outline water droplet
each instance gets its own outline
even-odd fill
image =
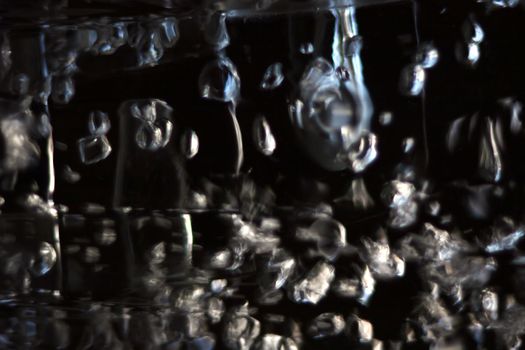
[[[400,77],[400,81],[399,85],[401,93],[408,96],[417,96],[421,94],[425,85],[426,74],[424,69],[422,65],[416,64],[410,64],[402,69]]]
[[[89,114],[88,129],[91,134],[95,136],[101,135],[105,135],[109,130],[111,126],[107,113],[100,111],[94,111]]]
[[[361,136],[360,140],[353,145],[352,146],[348,154],[348,160],[351,168],[354,173],[358,173],[364,171],[370,164],[376,160],[378,154],[377,149],[377,138],[375,134],[366,132]]]
[[[281,85],[284,80],[283,67],[282,63],[274,63],[267,68],[263,76],[262,80],[260,84],[260,88],[264,90],[271,90],[275,89]]]
[[[233,63],[227,58],[221,58],[207,64],[202,71],[199,77],[199,87],[201,95],[203,98],[225,102],[234,102],[240,97],[240,79],[238,75],[237,70]]]
[[[72,184],[77,182],[80,181],[81,177],[79,173],[74,171],[68,166],[66,165],[63,170],[62,175],[65,181]]]
[[[64,76],[60,77],[55,77],[52,81],[52,86],[53,84],[51,96],[54,102],[58,104],[65,104],[69,103],[74,96],[75,92],[75,88],[74,83],[72,77],[68,76]]]
[[[143,123],[137,130],[135,136],[135,140],[138,147],[145,150],[154,151],[158,150],[166,146],[171,136],[173,125],[170,121],[166,120],[164,123],[165,128],[164,133],[161,128],[156,125],[152,123]]]
[[[503,167],[500,152],[494,130],[494,124],[490,118],[485,118],[485,129],[481,138],[481,141],[479,155],[479,163],[478,163],[480,174],[485,181],[495,182],[499,182],[501,178]]]
[[[57,254],[53,246],[46,242],[42,242],[40,245],[35,257],[31,265],[31,271],[34,275],[39,276],[43,276],[51,270],[55,264],[57,260]]]
[[[299,280],[291,287],[290,294],[291,300],[297,303],[316,304],[325,296],[335,275],[334,267],[326,262],[318,262],[306,275],[305,277]]]
[[[208,17],[205,29],[205,38],[207,42],[219,51],[224,49],[228,46],[230,42],[230,38],[228,34],[226,22],[227,18],[226,13],[222,12],[215,12]]]
[[[265,117],[261,116],[254,119],[253,130],[253,137],[255,145],[260,152],[265,155],[269,156],[273,154],[276,148],[276,141],[271,130],[270,126]]]
[[[90,136],[78,140],[77,143],[81,161],[87,165],[94,164],[101,161],[105,159],[111,154],[112,148],[106,136]]]
[[[386,112],[382,112],[379,116],[379,123],[383,126],[387,126],[391,124],[393,119],[393,113],[389,111],[384,111]]]
[[[328,337],[332,337],[337,335],[344,331],[345,327],[345,320],[341,315],[333,313],[323,313],[318,316],[313,320],[308,328],[307,332],[309,336],[315,339],[320,339]]]
[[[426,69],[429,69],[433,67],[438,63],[439,59],[439,52],[432,43],[428,43],[421,44],[416,53],[414,58],[414,62],[419,65]]]
[[[305,55],[309,55],[313,53],[314,49],[314,47],[312,43],[311,42],[307,42],[302,44],[301,43],[299,50],[301,54]]]
[[[195,157],[199,150],[199,140],[198,136],[195,131],[191,129],[187,129],[183,134],[181,138],[181,152],[187,159],[191,159]]]

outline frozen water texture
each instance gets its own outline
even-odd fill
[[[223,337],[224,343],[228,349],[243,350],[248,350],[253,344],[260,332],[260,322],[254,318],[246,314],[240,314],[234,313],[231,315],[227,315],[228,319],[224,322]]]
[[[346,245],[346,229],[341,223],[333,219],[327,218],[316,220],[309,228],[310,232],[313,236],[317,243],[317,248],[320,254],[330,260],[336,259],[340,252]]]
[[[82,163],[89,165],[97,163],[105,159],[111,154],[112,148],[106,136],[89,136],[81,139],[77,141],[77,145]]]
[[[3,172],[11,172],[25,169],[37,163],[40,157],[40,150],[30,135],[30,127],[23,119],[16,116],[4,118],[0,121],[0,131],[4,145],[3,156],[1,170]]]
[[[257,277],[259,288],[265,293],[274,291],[284,286],[294,271],[296,264],[295,260],[285,251],[282,249],[278,249],[273,251],[266,256],[263,261],[263,265]]]
[[[307,331],[308,335],[313,338],[318,339],[335,336],[339,334],[344,331],[345,327],[345,320],[341,315],[333,313],[323,313],[316,317],[310,324]]]
[[[326,294],[335,275],[334,267],[328,263],[322,262],[318,262],[306,275],[305,277],[294,283],[290,290],[290,296],[293,301],[297,303],[317,304]]]
[[[368,343],[372,342],[373,338],[373,326],[369,321],[362,319],[355,315],[352,315],[347,318],[346,323],[346,331],[348,336],[352,339],[361,343]]]

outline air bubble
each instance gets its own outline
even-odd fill
[[[199,88],[202,97],[207,99],[216,100],[222,102],[234,102],[239,98],[240,92],[240,79],[238,75],[237,70],[232,61],[227,58],[221,58],[207,64],[202,71],[199,78]]]
[[[199,140],[198,136],[195,131],[191,129],[187,129],[183,134],[181,138],[181,152],[187,159],[191,159],[195,157],[198,153],[199,149]]]
[[[274,63],[267,68],[263,76],[262,80],[260,84],[260,88],[264,90],[271,90],[275,89],[281,85],[284,80],[283,67],[282,63]]]
[[[39,247],[35,257],[31,265],[31,271],[34,275],[38,276],[42,276],[48,273],[54,266],[57,260],[57,255],[56,251],[52,245],[46,242],[42,242]]]
[[[400,77],[400,81],[399,85],[401,93],[408,96],[419,96],[422,92],[425,85],[426,74],[424,69],[422,65],[416,64],[410,64],[402,69]]]
[[[270,126],[265,117],[261,116],[255,119],[253,126],[253,137],[256,148],[257,147],[258,151],[267,156],[272,155],[276,148],[276,141],[271,130]]]

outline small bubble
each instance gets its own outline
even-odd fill
[[[173,17],[165,18],[159,23],[159,30],[162,43],[165,48],[170,48],[174,46],[179,39],[179,31],[178,26],[177,19]]]
[[[89,264],[93,264],[99,261],[100,257],[100,252],[99,248],[95,247],[86,247],[84,253],[83,258],[84,262],[88,263]]]
[[[346,56],[349,57],[357,55],[361,52],[363,45],[363,40],[362,36],[358,35],[356,35],[349,38],[346,38],[344,46],[344,51]]]
[[[181,152],[187,159],[191,159],[195,157],[198,153],[199,149],[199,140],[198,136],[195,131],[191,129],[187,129],[183,134],[181,138]]]
[[[260,84],[260,88],[264,90],[272,90],[280,86],[284,80],[283,67],[282,63],[274,63],[267,68],[263,76],[262,80]]]
[[[65,104],[69,103],[74,96],[75,92],[75,88],[73,80],[70,76],[64,76],[60,77],[55,77],[52,81],[52,86],[53,84],[51,96],[53,101],[58,104]]]
[[[31,267],[31,271],[34,275],[38,276],[42,276],[48,273],[52,269],[55,264],[57,260],[57,254],[53,246],[46,242],[42,242],[40,245],[35,258],[32,263]]]
[[[222,102],[235,102],[238,98],[240,94],[240,79],[238,75],[237,70],[232,61],[227,58],[221,58],[207,64],[202,71],[199,77],[199,87],[202,98],[216,100]]]
[[[479,44],[474,42],[470,42],[466,44],[458,43],[456,47],[456,56],[459,62],[464,64],[467,66],[472,68],[476,66],[481,56]]]
[[[71,184],[75,183],[79,181],[80,181],[81,177],[79,173],[72,170],[71,167],[70,167],[66,165],[63,170],[62,175],[65,181]]]
[[[379,116],[379,123],[383,126],[387,126],[391,124],[393,119],[393,113],[389,111],[384,111],[386,112],[382,112]]]
[[[315,339],[320,339],[328,337],[332,337],[337,335],[344,331],[345,327],[345,320],[341,315],[333,313],[323,313],[316,317],[310,324],[308,328],[307,332],[309,336]]]
[[[305,43],[301,44],[299,50],[301,54],[305,55],[309,55],[313,53],[314,49],[314,47],[312,43],[310,42]]]
[[[425,85],[426,74],[424,69],[422,65],[416,64],[410,64],[402,69],[400,77],[400,81],[399,86],[402,94],[408,96],[417,96],[421,94]]]
[[[206,313],[212,324],[218,324],[221,320],[225,311],[225,307],[224,302],[220,299],[216,297],[212,297],[207,300],[207,306]]]
[[[338,256],[340,251],[346,246],[346,228],[339,222],[332,219],[318,219],[311,225],[309,229],[315,236],[318,250],[323,256],[329,260],[333,260]]]
[[[373,162],[377,159],[378,153],[377,149],[378,143],[376,135],[372,133],[367,132],[353,145],[348,153],[348,159],[350,167],[354,173],[358,173],[363,171]]]
[[[11,90],[15,95],[20,96],[28,94],[29,90],[30,82],[30,78],[25,74],[21,73],[13,76],[11,80]]]
[[[106,134],[109,130],[111,126],[107,113],[100,111],[94,111],[89,114],[88,129],[91,134],[95,136],[102,135]]]
[[[164,242],[160,242],[153,246],[148,249],[146,253],[146,259],[150,264],[157,265],[163,263],[166,258],[166,246]]]
[[[138,129],[135,136],[135,140],[138,147],[144,150],[156,151],[161,148],[162,138],[162,133],[161,129],[150,123],[143,123]]]
[[[411,153],[414,150],[415,142],[414,138],[410,137],[403,139],[402,149],[405,154]]]
[[[111,154],[112,148],[106,136],[90,136],[81,139],[77,141],[77,145],[82,163],[89,165],[94,164],[101,161],[105,159]]]
[[[276,148],[276,141],[271,130],[270,126],[265,117],[261,116],[255,119],[253,126],[253,137],[256,148],[257,147],[258,151],[267,156],[272,155]]]
[[[116,242],[117,236],[117,235],[114,229],[109,227],[104,227],[94,232],[94,241],[98,244],[102,246],[107,246],[111,245]]]
[[[503,167],[502,160],[494,128],[494,124],[490,118],[485,118],[485,129],[481,138],[478,164],[480,173],[483,179],[492,182],[497,182],[501,179]]]
[[[424,69],[429,69],[433,67],[438,63],[439,59],[439,53],[433,44],[429,43],[423,43],[418,49],[415,55],[414,59],[415,63],[421,65]]]
[[[480,44],[484,40],[485,34],[482,28],[476,20],[470,15],[469,17],[463,24],[461,29],[462,31],[463,38],[466,43],[473,43]]]

